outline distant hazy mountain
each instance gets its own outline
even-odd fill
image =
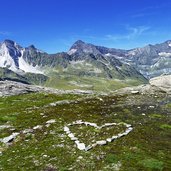
[[[152,45],[148,45],[142,48],[138,48],[131,50],[126,54],[126,58],[123,59],[126,61],[127,61],[138,69],[144,76],[152,78],[153,77],[159,76],[163,74],[171,74],[171,41],[167,41],[165,42],[160,44]]]

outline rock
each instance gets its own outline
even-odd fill
[[[116,123],[105,123],[104,126],[109,126],[118,125]]]
[[[90,146],[90,145],[86,147],[85,150],[86,151],[88,151],[94,147],[92,146]]]
[[[87,122],[83,122],[82,120],[78,120],[72,123],[73,124],[68,124],[68,126],[78,125],[85,124],[87,126],[91,126],[96,128],[101,129],[104,127],[106,127],[118,125],[123,125],[127,128],[125,132],[117,134],[117,135],[111,137],[113,138],[108,138],[105,140],[97,141],[95,142],[94,140],[95,143],[91,145],[89,145],[86,147],[84,143],[80,143],[78,138],[74,136],[74,134],[70,131],[69,127],[65,126],[64,129],[64,130],[73,142],[74,140],[76,144],[78,149],[87,151],[93,148],[98,145],[105,145],[109,142],[111,142],[116,139],[126,135],[130,132],[131,132],[133,128],[132,128],[130,124],[122,123],[105,123],[104,125],[100,126],[99,126],[95,123]]]
[[[42,125],[38,125],[32,128],[35,130],[38,129],[42,129],[43,126]]]
[[[130,94],[138,94],[139,92],[140,91],[134,90],[130,92],[132,93]]]
[[[70,134],[71,133],[69,128],[66,126],[65,125],[64,130],[67,134]]]
[[[35,92],[58,94],[95,94],[96,92],[88,90],[78,90],[80,89],[72,90],[59,90],[51,88],[44,87],[33,85],[26,84],[19,82],[11,81],[7,81],[7,80],[5,81],[0,81],[0,96],[7,96],[23,94]],[[52,103],[51,105],[58,105],[56,103]],[[64,102],[58,102],[62,104]]]
[[[13,134],[7,137],[3,138],[0,139],[0,142],[5,143],[9,143],[13,141],[16,137],[17,135],[18,137],[19,133],[11,133]]]
[[[117,139],[119,137],[117,136],[112,136],[112,140]]]
[[[49,106],[54,106],[66,104],[69,104],[76,101],[72,100],[62,100],[60,101],[54,102],[49,104]]]
[[[71,133],[67,135],[71,138],[75,138],[75,137],[73,133]]]
[[[108,142],[112,142],[112,138],[107,138],[106,141]]]
[[[79,161],[80,160],[84,158],[81,156],[78,157]]]
[[[13,126],[9,125],[0,125],[0,130],[7,128],[11,128]]]
[[[85,148],[86,148],[84,143],[80,143],[79,141],[75,141],[76,145],[77,143],[77,148],[80,150],[85,150]]]
[[[26,129],[21,132],[25,134],[29,133],[33,133],[33,129]]]
[[[150,81],[149,81],[152,86],[161,87],[159,88],[163,89],[167,91],[170,91],[171,89],[171,75],[161,75],[161,76],[150,79]]]
[[[72,142],[73,141],[77,141],[79,139],[75,137],[71,137]]]
[[[99,145],[106,145],[107,143],[107,141],[103,140],[99,141],[96,141],[96,144]]]
[[[48,121],[45,123],[50,124],[55,123],[57,121],[54,119],[52,119]]]
[[[50,127],[51,124],[47,124],[44,126],[49,127]]]

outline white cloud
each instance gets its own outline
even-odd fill
[[[142,35],[142,34],[150,29],[150,27],[144,26],[135,27],[131,27],[127,26],[126,29],[128,33],[126,34],[113,35],[109,34],[111,35],[107,35],[104,37],[108,40],[116,40],[114,41],[119,40],[125,40],[123,39],[128,40],[134,39]]]

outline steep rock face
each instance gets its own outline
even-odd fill
[[[23,48],[15,42],[10,40],[6,40],[0,44],[0,67],[5,68],[7,68],[15,72],[20,73],[24,72],[39,73],[44,73],[38,69],[38,67],[32,65],[32,63],[27,63],[24,58],[23,55],[25,52],[27,48]]]
[[[14,42],[10,40],[6,40],[2,43],[0,43],[0,67],[5,67],[10,69],[14,71],[16,71],[19,67],[19,62],[18,60],[20,56],[21,58],[21,47]]]

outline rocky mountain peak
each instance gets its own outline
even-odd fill
[[[11,40],[7,39],[6,40],[5,39],[3,43],[13,45],[15,44],[15,42]]]
[[[28,47],[30,49],[36,49],[36,48],[33,44]]]
[[[90,53],[95,54],[100,54],[99,50],[97,50],[96,46],[92,45],[93,44],[86,43],[81,40],[79,40],[75,42],[71,47],[68,53],[70,55],[72,55],[76,53],[79,54],[92,54]]]

